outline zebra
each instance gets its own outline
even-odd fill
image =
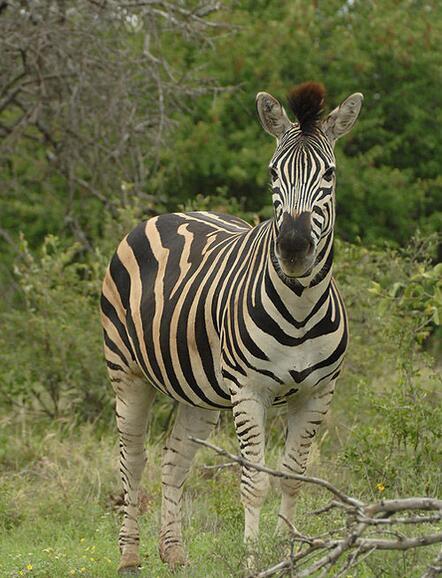
[[[144,443],[150,409],[157,390],[178,402],[177,415],[162,458],[162,497],[159,548],[161,559],[173,568],[187,562],[182,538],[181,509],[183,486],[198,446],[189,437],[206,439],[215,426],[221,409],[231,408],[242,457],[257,465],[264,465],[266,411],[274,404],[287,404],[286,442],[279,468],[286,472],[304,473],[311,443],[329,407],[348,342],[348,325],[344,305],[332,275],[335,210],[335,141],[353,128],[364,100],[361,93],[352,94],[322,120],[324,85],[308,81],[289,91],[288,102],[297,122],[291,122],[280,102],[266,91],[256,94],[257,114],[264,130],[276,139],[276,148],[269,166],[274,217],[253,227],[238,217],[207,211],[177,212],[153,217],[139,225],[120,242],[104,277],[101,301],[105,356],[109,375],[116,397],[116,417],[120,443],[120,468],[125,497],[124,517],[119,535],[120,572],[133,571],[139,566],[138,490],[146,459]],[[244,542],[249,545],[258,538],[260,512],[269,484],[266,473],[243,466],[239,491],[244,509]],[[300,481],[282,480],[280,514],[290,520]],[[276,530],[284,531],[280,516]]]

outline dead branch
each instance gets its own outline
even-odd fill
[[[328,481],[320,478],[283,472],[253,463],[208,442],[191,437],[192,441],[206,447],[231,460],[228,465],[237,463],[248,469],[254,469],[279,478],[295,479],[324,488],[334,495],[334,499],[324,507],[309,513],[311,515],[318,515],[337,508],[345,519],[345,524],[338,528],[333,528],[319,536],[310,536],[300,533],[289,520],[283,518],[290,530],[291,556],[262,571],[253,574],[248,578],[265,578],[275,575],[290,572],[298,578],[306,578],[319,572],[322,577],[329,576],[332,566],[340,565],[335,578],[343,577],[348,569],[353,568],[376,551],[403,551],[442,543],[442,532],[429,533],[411,536],[398,531],[398,526],[404,525],[408,528],[419,527],[423,524],[434,524],[442,520],[442,500],[426,497],[415,497],[384,500],[369,504],[347,495]],[[438,556],[427,568],[422,578],[433,578],[441,571],[442,551]],[[406,515],[418,511],[433,511],[432,515]],[[382,535],[391,534],[395,539],[385,539]],[[294,555],[294,544],[298,544],[298,551]],[[364,535],[369,528],[371,533],[368,538]],[[372,535],[380,531],[380,536]],[[387,526],[390,530],[383,529]]]
[[[192,437],[189,438],[196,443],[197,443],[213,450],[217,453],[226,457],[240,464],[244,467],[255,469],[267,473],[272,476],[284,479],[293,479],[320,486],[325,488],[337,497],[344,503],[352,506],[358,509],[364,505],[364,504],[355,498],[346,495],[326,480],[309,476],[285,472],[283,472],[255,464],[239,456],[233,454],[224,449],[209,443],[207,441]]]
[[[227,468],[233,467],[238,465],[237,462],[226,462],[226,463],[210,465],[205,465],[207,464],[202,465],[203,470],[216,470],[218,471]]]
[[[16,169],[17,151],[30,151],[31,159],[40,158],[38,180],[56,181],[57,191],[66,191],[66,216],[80,222],[84,212],[84,203],[94,198],[108,211],[128,204],[121,183],[128,183],[133,192],[149,191],[151,177],[158,165],[159,149],[170,135],[170,129],[176,125],[175,113],[192,107],[196,96],[218,92],[221,88],[195,67],[188,67],[173,55],[170,38],[190,40],[201,53],[225,26],[216,18],[224,3],[211,0],[183,0],[178,3],[170,1],[79,0],[75,2],[54,2],[50,0],[8,0],[0,21],[0,52],[2,59],[0,70],[0,164],[7,188],[13,190],[20,187]],[[0,240],[7,240],[3,233]]]

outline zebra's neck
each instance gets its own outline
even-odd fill
[[[273,219],[269,228],[266,270],[266,284],[271,284],[286,306],[288,307],[292,304],[296,308],[297,312],[307,314],[319,299],[330,286],[332,275],[333,253],[333,231],[319,241],[317,252],[317,257],[313,268],[309,275],[295,279],[288,277],[284,274],[279,266],[276,256],[275,251],[277,232],[275,221]]]

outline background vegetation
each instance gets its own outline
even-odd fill
[[[0,2],[0,247],[0,473],[0,576],[113,576],[117,560],[118,495],[117,452],[111,393],[104,368],[97,304],[102,274],[119,239],[139,220],[160,212],[180,208],[207,208],[238,213],[252,222],[271,216],[266,169],[274,144],[257,123],[253,102],[257,91],[266,90],[283,100],[290,85],[306,80],[324,81],[330,109],[355,90],[366,94],[358,126],[338,147],[336,274],[350,313],[352,343],[331,415],[314,446],[311,470],[364,499],[412,495],[440,496],[441,431],[440,366],[441,266],[438,262],[442,183],[440,174],[442,69],[438,41],[442,35],[442,11],[438,2],[413,0],[353,1],[267,0],[216,2],[21,1]],[[181,572],[182,576],[238,576],[242,555],[240,540],[242,520],[236,468],[217,473],[197,466],[187,487],[186,532],[193,564]],[[156,555],[159,499],[159,455],[174,407],[163,397],[156,403],[149,440],[150,463],[145,478],[143,530],[146,576],[169,576]],[[435,550],[426,552],[372,556],[355,570],[354,576],[419,576]],[[278,491],[274,488],[264,514],[264,536],[259,548],[262,566],[279,559],[284,547],[272,537]],[[317,490],[305,489],[299,504],[298,525],[317,533],[330,522],[305,514],[323,504],[326,496]],[[283,435],[283,416],[271,416],[270,463],[274,463]],[[228,412],[218,427],[225,446],[235,449]],[[207,452],[200,452],[199,466],[216,459]]]

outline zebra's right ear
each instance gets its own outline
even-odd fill
[[[259,118],[262,125],[265,131],[279,140],[283,135],[292,125],[284,109],[277,99],[268,93],[264,92],[259,92],[256,97],[256,105]]]

